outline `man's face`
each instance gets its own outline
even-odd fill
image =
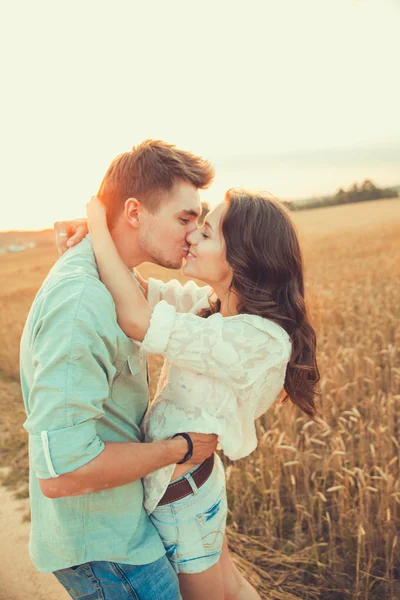
[[[183,258],[187,256],[189,247],[186,237],[197,228],[197,220],[201,213],[201,204],[198,190],[190,183],[179,180],[161,202],[159,210],[154,214],[145,209],[141,211],[141,215],[139,235],[139,244],[146,256],[147,261],[172,269],[177,269],[181,267]]]

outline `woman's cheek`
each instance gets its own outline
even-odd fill
[[[213,248],[212,251],[208,252],[207,256],[202,265],[202,270],[206,268],[207,271],[214,281],[218,281],[219,280],[223,265],[222,265],[220,253]]]

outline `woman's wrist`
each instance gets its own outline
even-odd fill
[[[105,219],[99,218],[94,218],[89,220],[88,223],[88,229],[90,234],[93,231],[97,231],[101,230],[101,231],[109,229],[108,228],[107,222]]]

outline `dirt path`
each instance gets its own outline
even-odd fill
[[[28,546],[30,523],[21,521],[28,510],[28,500],[15,500],[12,494],[0,485],[0,600],[68,600],[70,597],[51,574],[45,574],[37,572],[31,563],[28,553]]]

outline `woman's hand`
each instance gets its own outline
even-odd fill
[[[87,219],[76,219],[76,220],[56,222],[54,226],[56,246],[60,257],[71,247],[75,245],[85,238],[88,233]]]
[[[90,202],[86,206],[86,212],[88,221],[88,225],[89,231],[95,226],[99,225],[97,224],[107,225],[106,210],[102,202],[95,196],[93,196]]]

